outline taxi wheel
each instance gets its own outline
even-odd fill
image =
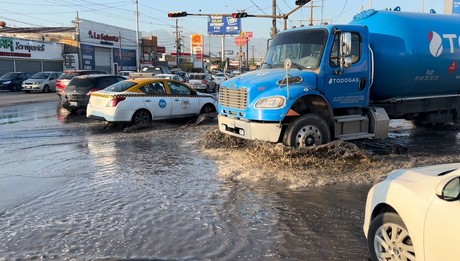
[[[200,113],[202,114],[207,113],[215,112],[216,110],[214,106],[210,104],[205,104],[202,108]]]
[[[135,125],[144,125],[150,123],[152,119],[150,112],[146,110],[142,109],[135,112],[132,118],[132,123]]]

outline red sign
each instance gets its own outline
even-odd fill
[[[248,38],[246,37],[235,37],[235,42],[237,46],[245,46],[247,44],[248,40]]]
[[[166,48],[164,47],[157,46],[156,48],[156,52],[160,54],[166,53]]]
[[[449,73],[453,73],[458,69],[458,65],[456,61],[453,61],[449,67],[449,69],[448,67]]]
[[[253,38],[253,32],[246,32],[246,36],[249,38]]]

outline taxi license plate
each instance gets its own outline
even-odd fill
[[[76,102],[70,102],[70,106],[77,107],[78,105],[78,103]]]

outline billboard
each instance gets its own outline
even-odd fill
[[[460,0],[453,0],[453,4],[452,13],[454,15],[460,15]]]
[[[221,35],[239,35],[241,30],[241,19],[239,18],[235,18],[227,16],[208,16],[208,34]]]

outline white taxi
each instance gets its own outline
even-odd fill
[[[131,80],[127,80],[116,83],[100,91],[92,92],[86,111],[86,117],[109,122],[130,122],[133,124],[146,124],[154,120],[188,117],[196,116],[203,113],[207,113],[216,112],[217,104],[217,100],[213,95],[198,92],[182,82],[171,79],[153,78],[139,78]]]

